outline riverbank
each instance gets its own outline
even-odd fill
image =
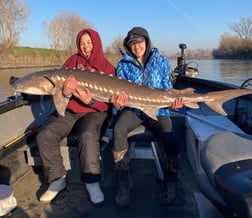
[[[58,66],[62,66],[62,65],[70,55],[74,53],[75,52],[63,51],[59,51],[51,49],[36,48],[24,47],[20,47],[8,48],[8,49],[0,47],[0,69],[12,68],[37,67]],[[110,62],[114,65],[116,65],[119,60],[120,56],[119,54],[115,55],[105,54],[105,55]]]
[[[33,48],[27,47],[16,47],[12,48],[6,49],[1,49],[0,52],[0,60],[1,58],[0,67],[1,69],[8,68],[20,68],[30,66],[30,67],[45,66],[62,65],[65,61],[69,55],[69,53],[65,51],[58,51],[50,49]]]
[[[0,69],[20,68],[35,67],[43,67],[62,66],[62,65],[70,55],[72,55],[75,51],[69,52],[71,51],[59,51],[51,49],[36,48],[26,47],[20,47],[8,48],[8,49],[0,47]],[[121,57],[121,56],[118,50],[118,54],[110,53],[111,52],[104,53],[105,57],[115,66],[116,66]],[[170,60],[176,60],[176,57],[169,57]]]

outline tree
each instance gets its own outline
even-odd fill
[[[8,47],[17,46],[19,42],[20,38],[20,34],[25,30],[25,24],[29,17],[30,13],[30,8],[25,4],[25,0],[0,0],[0,42],[3,46]]]
[[[243,59],[251,59],[252,53],[252,18],[243,18],[245,17],[241,18],[239,23],[235,23],[229,24],[230,28],[235,34],[225,33],[221,35],[220,44],[219,42],[219,47],[213,51],[213,54],[214,58],[222,58]]]
[[[237,36],[233,36],[228,33],[224,33],[221,37],[220,41],[220,45],[219,49],[221,52],[222,53],[226,55],[235,54],[241,52],[243,48],[242,47],[242,43],[241,39]]]
[[[49,23],[44,23],[43,26],[45,32],[48,38],[50,45],[51,49],[62,50],[66,50],[70,52],[73,52],[76,48],[76,37],[79,31],[84,28],[93,28],[93,25],[86,20],[82,18],[82,17],[75,13],[66,12],[62,12],[57,16],[48,24]]]
[[[111,45],[106,47],[105,52],[104,52],[106,57],[108,58],[113,65],[116,65],[121,58],[120,50],[124,52],[125,52],[123,46],[123,38],[122,36],[118,36],[112,43]]]
[[[246,18],[242,17],[240,20],[240,23],[236,23],[230,24],[230,28],[237,34],[242,41],[243,43],[244,49],[247,51],[251,50],[252,48],[251,44],[252,40],[252,19],[250,18]]]

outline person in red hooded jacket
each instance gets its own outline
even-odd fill
[[[56,113],[52,114],[36,136],[36,139],[43,167],[43,171],[46,179],[49,184],[47,191],[39,198],[40,202],[51,202],[57,195],[61,191],[66,188],[66,170],[63,164],[63,160],[60,151],[60,141],[69,135],[74,126],[76,138],[76,143],[79,150],[80,168],[81,180],[85,185],[90,197],[91,202],[95,204],[101,204],[104,200],[104,195],[100,187],[99,181],[101,176],[99,140],[103,124],[107,117],[109,105],[105,102],[101,102],[92,98],[92,94],[90,89],[81,90],[78,88],[76,78],[70,74],[64,84],[62,92],[66,98],[70,98],[67,107],[66,112],[64,117]],[[93,30],[88,28],[80,31],[77,36],[76,41],[78,52],[67,59],[63,66],[65,68],[70,68],[87,69],[99,71],[109,74],[115,75],[115,68],[104,56],[102,44],[99,34]]]

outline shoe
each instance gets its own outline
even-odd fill
[[[115,200],[116,206],[123,208],[124,207],[128,207],[130,203],[130,191],[129,184],[127,183],[122,184],[122,182],[118,188],[117,187],[116,197],[115,195]]]
[[[131,181],[130,177],[129,172],[128,170],[118,169],[116,169],[116,177],[117,189],[115,199],[116,206],[121,207],[125,207],[129,206],[130,202],[130,191],[132,184],[131,186]]]
[[[160,197],[160,203],[164,205],[171,205],[175,202],[176,198],[176,181],[164,181],[162,185],[162,189]]]
[[[131,178],[130,176],[128,160],[126,154],[123,159],[115,163],[115,168],[116,184],[117,188],[115,198],[115,202],[116,206],[121,207],[128,207],[130,203],[130,192],[132,184]]]
[[[90,197],[90,199],[93,204],[98,205],[102,204],[104,200],[104,195],[100,188],[99,182],[95,182],[97,183],[86,183],[85,185]]]
[[[165,177],[163,181],[162,188],[161,192],[160,199],[161,204],[168,205],[170,205],[174,203],[176,199],[177,180],[178,162],[178,158],[176,157],[167,156],[165,157],[164,168],[164,177]]]
[[[66,188],[66,184],[65,177],[67,176],[63,176],[63,177],[52,182],[50,184],[46,192],[40,197],[39,201],[41,202],[48,203],[52,201],[57,195],[60,192],[64,189]]]

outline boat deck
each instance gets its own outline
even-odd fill
[[[18,204],[17,208],[13,211],[12,216],[20,218],[31,217],[49,218],[50,217],[65,217],[70,218],[74,217],[79,218],[83,217],[87,218],[91,217],[114,218],[120,217],[154,218],[174,217],[187,218],[198,218],[194,196],[194,192],[198,190],[190,167],[183,153],[180,159],[179,168],[179,178],[177,190],[178,197],[172,206],[164,206],[159,203],[160,182],[157,178],[157,174],[153,160],[131,160],[131,172],[133,184],[131,194],[131,204],[126,208],[119,208],[114,205],[115,185],[111,146],[108,146],[103,152],[103,173],[101,182],[101,186],[105,195],[105,201],[103,205],[99,207],[92,205],[88,199],[88,195],[83,184],[79,180],[76,170],[71,170],[67,176],[67,188],[58,195],[52,203],[47,205],[43,204],[38,201],[38,196],[46,190],[47,186],[43,181],[43,175],[40,167],[34,167],[30,169],[28,173],[15,183],[13,187]]]

